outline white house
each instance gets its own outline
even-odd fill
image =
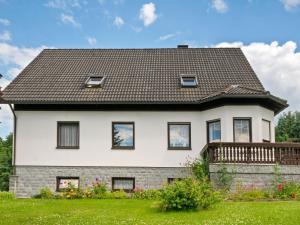
[[[187,176],[188,172],[185,167],[187,159],[197,157],[208,142],[274,142],[274,115],[287,107],[286,101],[272,95],[264,89],[242,52],[239,48],[188,48],[188,46],[178,46],[178,48],[160,49],[48,49],[41,52],[2,93],[1,102],[10,105],[15,117],[13,166],[15,171],[10,181],[10,189],[22,197],[27,197],[38,193],[41,188],[46,186],[54,190],[63,189],[65,180],[81,187],[87,185],[96,179],[106,182],[112,189],[157,188],[174,179]]]

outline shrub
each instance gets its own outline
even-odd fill
[[[202,182],[188,178],[180,181],[176,181],[169,185],[165,187],[162,191],[160,201],[160,208],[163,210],[182,210],[202,208],[207,208],[218,201],[217,195],[213,190],[209,182],[203,181]]]
[[[45,187],[40,190],[40,194],[37,196],[35,197],[39,197],[43,199],[51,199],[55,197],[53,192],[47,187]]]
[[[201,181],[207,180],[209,176],[209,172],[208,163],[207,159],[195,158],[197,159],[191,160],[193,161],[189,160],[187,161],[186,165],[191,171],[191,172],[195,178]]]
[[[277,184],[276,191],[275,189],[274,196],[275,198],[284,199],[296,199],[300,200],[300,185],[295,183],[296,182],[285,182]]]
[[[85,192],[86,197],[88,197],[90,194],[90,197],[97,198],[105,198],[105,196],[108,191],[107,185],[104,183],[103,183],[98,180],[97,179],[94,183],[93,181],[92,187],[91,189],[87,189]]]
[[[218,186],[222,189],[228,191],[229,191],[233,180],[233,177],[231,173],[229,173],[227,168],[225,164],[223,163],[220,164],[221,168],[217,171],[217,178]]]
[[[240,185],[238,185],[235,192],[229,194],[228,198],[229,200],[238,201],[250,201],[266,199],[271,199],[272,197],[272,196],[271,192],[266,190],[260,189],[256,187],[253,185],[247,187],[243,187]]]
[[[120,190],[118,191],[108,192],[105,194],[105,198],[110,199],[125,199],[129,197],[125,191],[124,190]]]
[[[137,199],[142,199],[153,200],[157,200],[159,199],[161,195],[161,191],[160,190],[156,190],[152,189],[147,190],[137,189],[138,188],[134,189],[134,191],[132,195],[132,198]]]
[[[8,200],[15,199],[15,197],[14,193],[10,192],[3,191],[2,193],[0,190],[0,200]]]

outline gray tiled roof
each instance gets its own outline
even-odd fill
[[[183,49],[172,48],[168,49],[46,49],[28,65],[19,75],[3,92],[3,101],[14,103],[195,103],[212,96],[221,94],[262,95],[267,93],[258,79],[241,50],[237,48],[195,48]],[[180,74],[196,74],[199,85],[195,88],[180,88]],[[107,76],[102,88],[85,88],[84,82],[91,75]]]

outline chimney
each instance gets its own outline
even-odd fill
[[[188,49],[189,46],[187,45],[177,45],[177,48],[182,49]]]

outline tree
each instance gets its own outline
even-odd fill
[[[276,141],[280,142],[287,141],[291,141],[291,140],[295,141],[299,141],[300,139],[300,112],[294,111],[296,112],[290,112],[282,114],[279,119],[275,130],[276,132]]]
[[[113,127],[113,131],[114,145],[116,146],[120,146],[120,144],[125,140],[121,139],[121,138],[119,134],[119,130],[114,126]]]
[[[1,139],[0,140],[0,191],[8,191],[9,187],[9,176],[11,175],[12,169],[12,148],[13,138],[12,134],[9,134],[6,138],[5,140]]]

